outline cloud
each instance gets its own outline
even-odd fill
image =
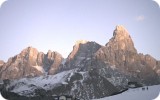
[[[142,21],[146,18],[142,15],[140,15],[136,17],[136,20],[138,21]]]

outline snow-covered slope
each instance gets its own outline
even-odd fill
[[[103,98],[99,99],[93,99],[96,100],[155,100],[153,99],[158,100],[160,99],[154,99],[159,95],[160,91],[160,85],[156,85],[154,86],[148,86],[148,90],[147,87],[147,86],[142,88],[130,89],[127,91],[121,94],[120,94],[113,96]]]
[[[6,100],[1,94],[0,92],[0,100]]]
[[[23,78],[19,80],[14,80],[9,82],[12,83],[8,85],[7,88],[9,91],[10,89],[10,92],[18,93],[20,95],[30,96],[34,96],[34,94],[33,94],[35,90],[35,89],[39,88],[41,89],[48,90],[52,89],[58,84],[62,84],[66,83],[67,84],[65,81],[66,77],[68,77],[69,73],[75,72],[73,71],[75,70],[71,70],[69,71],[65,71],[61,73],[55,75],[51,75],[43,76],[32,78]]]
[[[97,70],[83,71],[77,68],[67,71],[64,71],[54,75],[49,75],[32,78],[24,78],[17,80],[9,80],[8,83],[5,83],[6,94],[11,93],[15,93],[18,95],[28,97],[38,97],[45,96],[45,97],[49,96],[53,96],[58,95],[56,96],[65,95],[70,95],[78,98],[82,98],[86,100],[94,99],[95,98],[99,98],[107,96],[109,96],[120,91],[118,88],[117,88],[104,77],[99,74]]]

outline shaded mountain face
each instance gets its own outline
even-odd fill
[[[89,67],[84,64],[89,63],[90,63],[90,62],[93,57],[93,54],[97,52],[97,50],[102,46],[100,45],[95,42],[89,42],[84,40],[80,40],[78,41],[77,41],[73,48],[73,51],[71,52],[66,60],[66,61],[62,67],[61,66],[60,71],[67,70],[69,70],[75,68],[87,69]]]
[[[41,53],[43,52],[38,52],[37,49],[31,47],[27,47],[29,48],[24,49],[21,53],[13,57],[9,58],[8,62],[5,63],[0,71],[0,78],[3,79],[15,79],[25,77],[33,77],[42,75],[49,72],[49,74],[54,74],[54,73],[57,69],[59,65],[60,65],[63,58],[60,54],[56,52],[52,52],[49,50],[47,54]]]

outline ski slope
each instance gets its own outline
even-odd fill
[[[141,86],[141,88],[130,89],[127,91],[121,94],[120,94],[113,96],[103,98],[99,99],[93,99],[96,100],[160,100],[160,85],[157,85],[153,86],[148,86],[148,90],[147,91],[147,87],[143,87],[143,90]]]

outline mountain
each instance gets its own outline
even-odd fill
[[[60,69],[61,71],[68,70],[75,68],[80,68],[84,70],[89,68],[87,67],[91,65],[87,65],[85,64],[90,64],[94,54],[95,52],[96,54],[97,50],[101,48],[101,45],[100,45],[95,42],[91,42],[83,40],[78,40],[80,41],[76,41],[76,43],[73,47],[73,50],[69,55],[66,60],[66,61],[63,66],[60,67]]]
[[[92,99],[96,99],[112,95],[119,93],[123,91],[129,87],[129,83],[135,83],[139,86],[153,85],[160,84],[160,61],[158,61],[149,55],[143,55],[142,53],[138,53],[135,47],[132,39],[127,30],[123,26],[117,25],[113,33],[113,36],[105,46],[99,45],[97,42],[81,40],[77,41],[73,47],[73,49],[65,60],[60,54],[56,52],[52,52],[49,50],[47,54],[45,54],[32,47],[25,48],[20,54],[10,58],[7,62],[2,64],[0,71],[0,79],[4,80],[4,84],[1,89],[4,96],[8,97],[12,95],[16,98],[29,97],[29,98],[33,97],[40,98],[50,97],[62,95],[72,95],[73,97],[82,98],[86,100]]]
[[[63,59],[63,57],[57,52],[52,52],[49,50],[47,54],[41,53],[43,52],[38,52],[38,50],[32,47],[27,47],[26,49],[22,50],[23,51],[19,54],[13,57],[9,58],[9,60],[5,63],[0,71],[0,78],[3,79],[17,79],[25,77],[33,77],[43,75],[46,73],[50,74],[54,74],[58,67],[61,63]],[[9,73],[11,74],[6,74]]]
[[[94,71],[82,72],[84,71],[79,71],[79,69],[71,69],[73,70],[65,71],[61,72],[55,75],[42,76],[38,77],[30,78],[24,78],[16,80],[11,80],[9,81],[5,80],[5,89],[10,92],[6,92],[5,94],[4,89],[1,94],[11,98],[14,97],[15,99],[13,100],[21,100],[18,98],[22,98],[22,96],[31,97],[36,97],[43,98],[52,96],[67,95],[71,95],[77,98],[82,98],[86,100],[92,99],[95,98],[99,98],[111,95],[114,93],[120,91],[117,88],[104,78]],[[13,93],[16,93],[21,96],[17,96],[15,95],[13,96],[8,96],[8,94],[12,94],[13,95]],[[36,100],[44,100],[46,99],[33,99]],[[52,100],[53,100],[53,96],[52,98],[46,100]]]
[[[160,67],[159,63],[154,58],[149,55],[138,54],[136,49],[135,48],[132,40],[131,37],[127,31],[123,26],[117,26],[113,33],[113,36],[107,44],[103,47],[98,50],[95,55],[97,59],[113,67],[112,69],[116,69],[117,71],[123,75],[128,76],[129,76],[128,79],[126,80],[126,84],[128,83],[127,81],[128,80],[131,81],[137,81],[144,84],[149,85],[154,84],[158,84],[159,82],[159,75],[158,77],[159,72],[158,70]],[[123,78],[118,75],[113,77],[116,78],[122,78],[121,80],[123,80]],[[122,83],[124,83],[123,81]]]

